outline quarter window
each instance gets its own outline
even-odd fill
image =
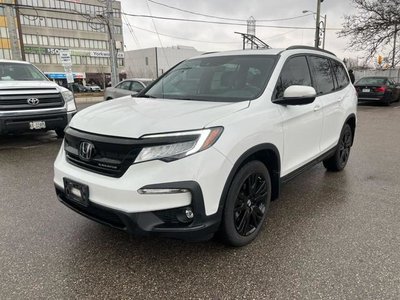
[[[333,67],[334,73],[335,73],[338,85],[337,88],[340,89],[346,87],[349,83],[350,82],[346,71],[342,64],[337,61],[333,60],[331,60]]]

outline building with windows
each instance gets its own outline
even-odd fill
[[[108,23],[105,1],[91,0],[77,0],[73,1],[61,0],[18,0],[20,29],[22,33],[22,41],[19,41],[21,52],[21,58],[34,64],[42,70],[50,78],[61,84],[66,84],[66,76],[63,67],[60,62],[59,54],[60,50],[69,49],[71,54],[73,72],[75,80],[87,83],[94,83],[104,87],[110,80],[110,62],[108,25],[114,32],[118,60],[119,72],[124,71],[123,33],[122,35],[121,5],[119,1],[113,1],[113,24]],[[13,58],[12,55],[2,53],[4,58]],[[0,34],[4,33],[0,27]],[[0,17],[0,26],[2,25]]]
[[[175,65],[180,62],[191,57],[197,56],[203,53],[196,50],[195,48],[187,46],[179,46],[161,48],[157,47],[127,51],[125,53],[125,68],[128,78],[149,78],[154,79],[158,77]]]

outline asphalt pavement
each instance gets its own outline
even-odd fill
[[[52,133],[27,134],[18,136],[0,137],[0,299],[124,299],[128,298],[137,299],[400,299],[400,105],[396,103],[390,107],[370,105],[359,106],[359,118],[355,142],[347,168],[341,173],[328,173],[321,163],[285,185],[279,200],[273,202],[264,229],[253,243],[243,248],[228,248],[216,240],[200,243],[190,243],[182,241],[156,238],[133,238],[124,233],[93,222],[64,207],[56,198],[52,181],[53,173],[52,165],[62,142]]]

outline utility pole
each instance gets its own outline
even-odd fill
[[[16,17],[14,8],[10,5],[5,5],[4,8],[4,12],[7,23],[8,30],[9,32],[10,43],[11,53],[12,59],[16,60],[20,60],[22,59],[21,54],[20,43],[18,37],[18,33],[16,21]],[[5,3],[10,4],[14,4],[14,2],[12,1],[5,1]]]
[[[111,82],[112,86],[114,86],[119,82],[118,69],[116,50],[116,43],[114,37],[114,19],[113,8],[112,3],[113,5],[113,0],[107,0],[106,5],[107,10],[106,23],[109,35],[109,48],[110,56],[111,78]]]
[[[18,31],[19,43],[21,54],[21,59],[24,61],[26,61],[25,50],[23,40],[23,36],[21,24],[21,18],[20,11],[18,5],[18,0],[15,0],[16,9],[15,7],[16,15],[17,29]]]
[[[323,38],[322,49],[325,49],[326,33],[326,29],[327,23],[326,25],[327,20],[327,16],[325,13],[323,24],[324,22],[323,26],[324,24],[323,34]]]
[[[324,0],[317,0],[317,5],[316,18],[316,22],[315,39],[315,47],[318,48],[319,48],[319,44],[320,38],[319,36],[320,32],[320,16],[321,2]]]
[[[396,50],[397,34],[398,30],[397,23],[395,24],[394,37],[393,53],[392,58],[392,68],[395,68],[395,62]]]

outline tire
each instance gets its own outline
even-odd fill
[[[65,132],[64,134],[64,129],[56,129],[55,131],[58,138],[64,138]]]
[[[385,106],[390,106],[392,101],[392,94],[390,94],[389,96],[388,94],[386,101],[384,103]]]
[[[347,164],[348,159],[349,157],[353,139],[353,133],[349,124],[345,124],[342,130],[336,150],[333,156],[323,161],[324,167],[329,171],[337,172],[343,170]]]
[[[223,214],[220,235],[226,244],[237,247],[247,245],[255,239],[262,227],[266,216],[271,199],[271,181],[267,167],[259,161],[251,161],[245,165],[238,171],[233,180],[230,188],[228,192]]]

